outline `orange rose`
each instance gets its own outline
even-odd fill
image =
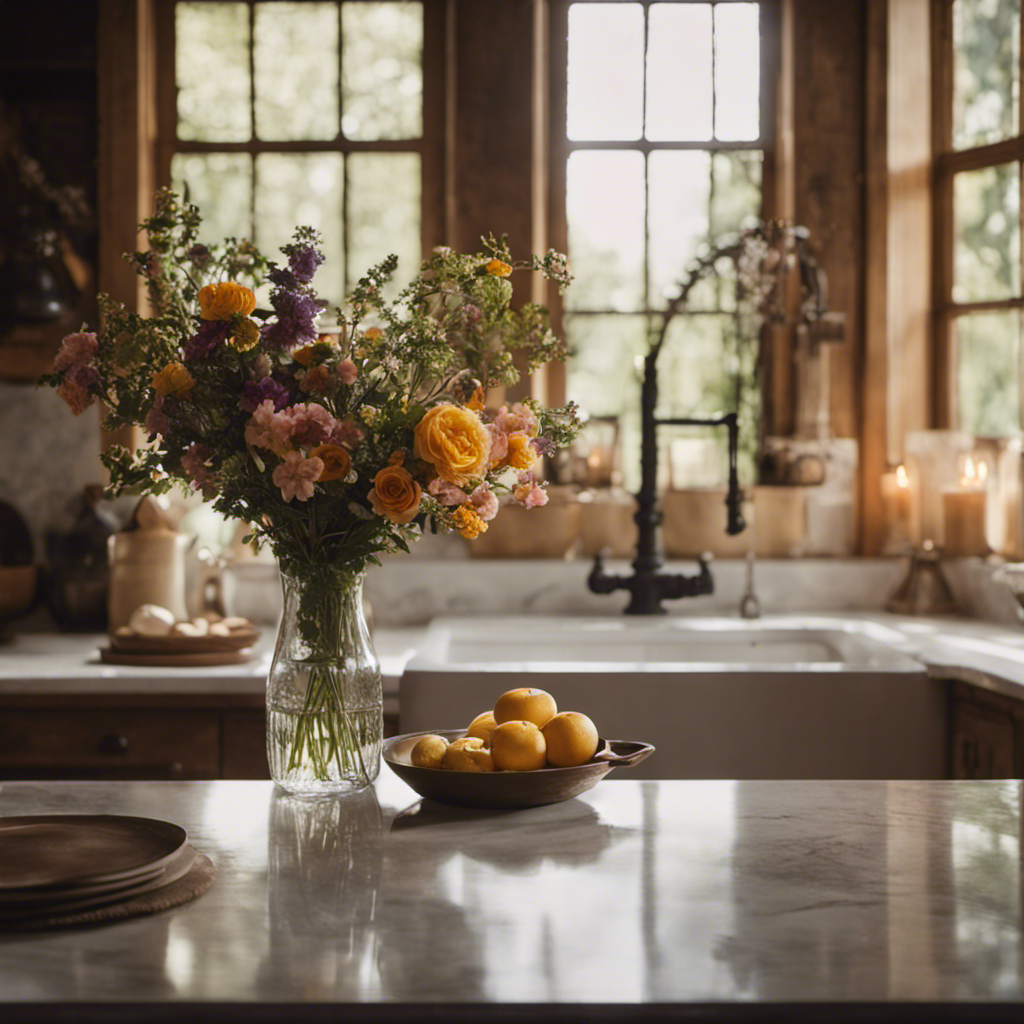
[[[410,522],[418,512],[421,496],[421,487],[404,468],[398,465],[389,465],[380,470],[374,478],[374,488],[368,496],[375,513],[385,516],[394,523],[401,524]]]
[[[204,286],[199,292],[200,314],[202,320],[231,320],[236,313],[248,317],[256,308],[256,297],[250,289],[231,281],[227,281]]]
[[[292,352],[292,359],[305,367],[311,366],[313,355],[313,345],[308,344],[299,348]]]
[[[490,434],[477,415],[465,408],[448,403],[442,403],[430,409],[416,427],[414,433],[414,456],[432,464],[441,479],[460,485],[475,477],[482,477],[486,471],[491,445]]]
[[[324,468],[319,478],[320,482],[330,480],[341,479],[348,475],[351,467],[351,457],[347,449],[341,445],[332,443],[325,443],[313,449],[309,454],[309,458],[318,457],[324,464]]]
[[[527,470],[535,463],[538,457],[538,451],[530,442],[528,434],[518,432],[508,435],[508,450],[504,458],[500,460],[499,467],[504,468],[510,466],[520,470]]]

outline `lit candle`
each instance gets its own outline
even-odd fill
[[[882,496],[888,535],[885,549],[896,552],[904,548],[911,542],[911,525],[913,520],[912,499],[912,491],[908,474],[906,469],[901,463],[894,472],[885,473],[882,478]]]
[[[591,487],[608,487],[612,485],[614,462],[614,450],[608,446],[595,444],[591,448],[586,458],[586,484]]]
[[[944,550],[946,554],[958,556],[986,555],[990,551],[986,537],[986,516],[987,490],[986,483],[987,467],[983,462],[977,467],[973,458],[968,455],[959,485],[943,489]]]

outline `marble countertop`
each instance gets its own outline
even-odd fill
[[[0,647],[0,694],[60,693],[65,694],[115,693],[150,694],[226,693],[257,694],[264,693],[276,636],[276,626],[264,626],[249,660],[238,664],[197,667],[144,667],[105,664],[100,660],[99,649],[107,643],[105,634],[14,633]],[[399,677],[425,629],[416,627],[389,627],[375,632],[374,641],[381,668],[385,698],[393,700],[397,694]]]
[[[67,812],[132,814],[176,821],[220,870],[213,888],[199,900],[161,914],[83,930],[0,938],[0,1013],[5,1021],[116,1020],[152,1020],[581,1020],[695,1020],[1019,1020],[1024,1007],[1021,891],[1021,784],[1017,782],[638,782],[619,771],[579,799],[518,812],[475,812],[422,802],[385,767],[375,788],[347,801],[294,800],[265,782],[2,784],[0,810],[5,815]]]

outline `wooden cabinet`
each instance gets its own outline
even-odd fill
[[[995,779],[1024,777],[1024,702],[954,680],[951,684],[951,774],[954,779]]]
[[[263,694],[228,694],[133,695],[125,694],[0,694],[0,780],[36,779],[145,780],[269,779],[265,748],[266,723]],[[384,736],[395,735],[397,715],[385,714]]]
[[[9,695],[0,697],[0,779],[146,779],[189,780],[227,778],[252,779],[269,778],[265,753],[265,715],[262,695],[48,695]]]

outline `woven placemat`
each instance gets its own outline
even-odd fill
[[[22,921],[9,921],[0,923],[0,931],[31,931],[99,925],[107,922],[156,913],[181,905],[202,895],[212,886],[218,871],[208,856],[197,852],[193,865],[185,875],[167,885],[119,902],[60,915],[33,918]]]

